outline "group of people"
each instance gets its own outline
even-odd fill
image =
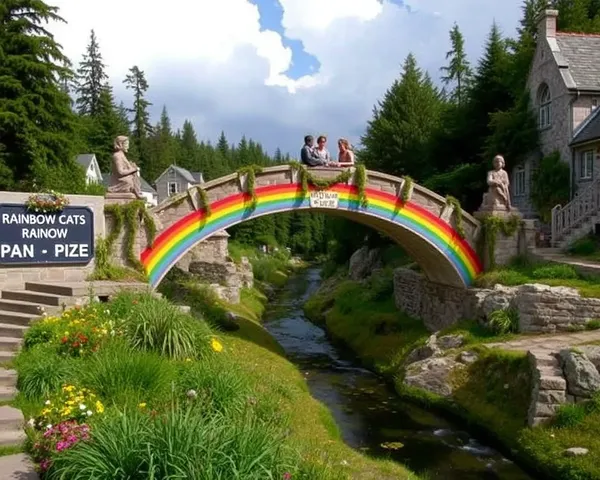
[[[327,142],[327,138],[322,135],[317,138],[317,143],[315,147],[313,136],[307,135],[304,139],[304,145],[301,150],[301,162],[310,167],[322,166],[331,167],[346,167],[353,166],[355,162],[355,156],[347,139],[341,138],[338,141],[338,146],[339,152],[337,161],[333,160],[326,146]]]

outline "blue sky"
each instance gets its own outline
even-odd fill
[[[90,2],[79,0],[53,0],[68,25],[55,24],[50,27],[69,57],[77,64],[89,39],[90,29],[95,30],[117,98],[130,106],[132,93],[125,90],[122,81],[131,66],[136,65],[144,71],[150,86],[148,93],[153,121],[157,121],[162,107],[166,106],[175,127],[180,127],[186,118],[192,121],[200,139],[215,141],[222,129],[231,142],[238,142],[242,135],[258,140],[272,153],[277,146],[296,155],[305,133],[324,134],[333,140],[344,135],[357,144],[372,113],[373,106],[400,73],[400,67],[408,52],[414,53],[421,67],[437,79],[449,46],[448,33],[454,22],[458,23],[466,39],[466,47],[472,62],[476,63],[494,19],[506,35],[513,35],[519,20],[521,0],[405,0],[404,4],[396,0],[175,0],[169,0],[168,8],[150,8],[144,0]]]

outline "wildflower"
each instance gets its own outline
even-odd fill
[[[216,352],[220,352],[223,350],[223,346],[217,339],[213,338],[211,342],[211,348]]]
[[[85,404],[80,404],[79,406],[80,410],[84,411],[84,410],[88,409],[87,408]]]
[[[93,413],[91,410],[87,410],[86,414],[88,415],[86,416],[90,416],[94,414]]]
[[[138,407],[143,409],[144,408],[145,408],[147,404],[145,402],[141,402],[143,403],[138,404]]]
[[[186,358],[185,361],[186,362],[190,362],[193,361],[189,358]]]
[[[49,469],[51,462],[51,460],[49,459],[45,459],[40,462],[40,467],[41,471],[46,471]]]
[[[291,480],[292,478],[291,473],[287,472],[286,471],[283,475],[283,480]]]
[[[34,427],[35,425],[35,420],[32,418],[31,417],[27,423],[30,427]]]
[[[188,398],[193,399],[197,398],[197,392],[195,390],[191,389],[186,394]]]
[[[45,405],[51,405],[51,401],[50,400],[46,400],[45,403]]]
[[[97,413],[102,413],[104,412],[104,408],[103,404],[99,401],[96,401],[95,408]]]

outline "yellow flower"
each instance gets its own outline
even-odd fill
[[[147,404],[144,402],[137,405],[139,406],[137,407],[141,408],[145,408]]]
[[[98,413],[102,413],[104,412],[104,408],[103,404],[99,401],[96,401],[95,407],[97,412]]]
[[[186,362],[190,362],[193,361],[189,358],[186,358],[185,361]]]
[[[211,348],[216,352],[220,352],[223,350],[223,346],[217,339],[213,338],[211,341]]]
[[[51,411],[50,409],[46,408],[41,411],[41,415],[46,415],[50,413]]]
[[[72,385],[66,385],[63,387],[63,391],[67,392],[71,392],[73,391],[75,387]]]

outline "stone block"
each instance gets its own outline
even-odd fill
[[[539,390],[566,390],[566,386],[567,386],[565,378],[554,376],[541,376],[539,380]]]

